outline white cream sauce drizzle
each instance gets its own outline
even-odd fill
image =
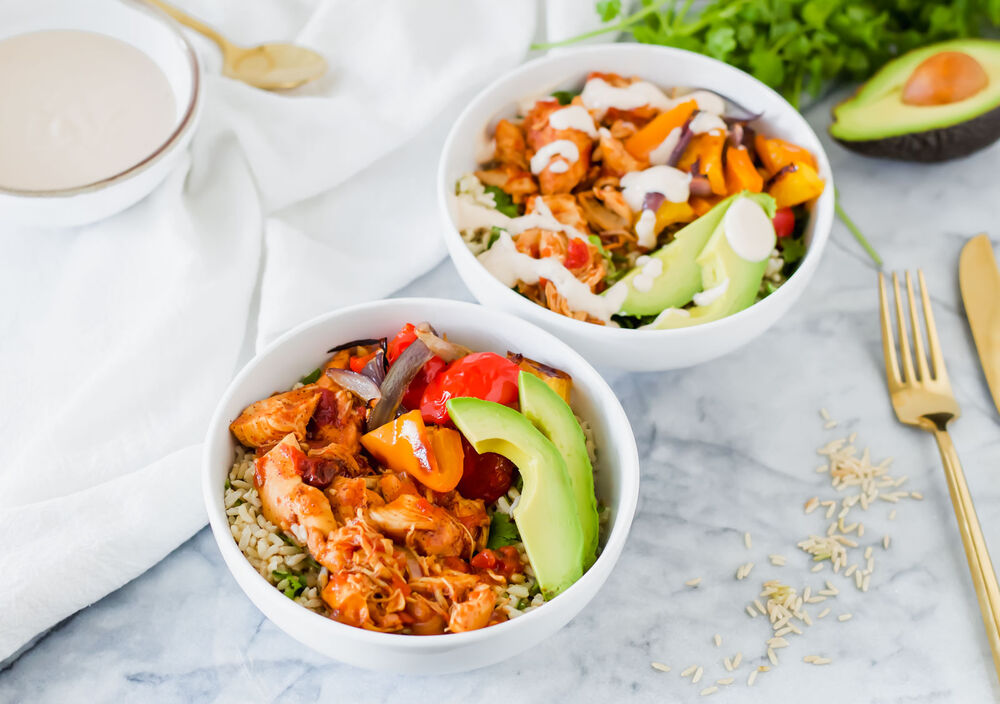
[[[679,142],[682,130],[680,127],[675,127],[668,134],[660,144],[649,153],[648,158],[651,165],[666,165],[675,148]]]
[[[708,306],[727,292],[729,284],[729,279],[728,277],[717,285],[704,291],[700,292],[694,294],[693,299],[694,304],[698,306]]]
[[[637,235],[639,246],[649,249],[652,249],[656,244],[657,240],[655,228],[656,220],[656,213],[651,210],[643,210],[641,215],[635,225],[635,231]],[[637,259],[636,264],[639,263]]]
[[[597,128],[590,114],[585,108],[578,105],[572,105],[552,112],[549,116],[548,121],[553,128],[558,130],[569,129],[575,129],[585,133],[593,139],[598,137]]]
[[[663,273],[663,262],[658,258],[642,255],[636,259],[635,265],[640,268],[639,273],[631,279],[631,284],[634,289],[641,292],[647,292],[652,289],[656,279]]]
[[[719,115],[725,112],[725,101],[719,96],[706,90],[699,90],[671,99],[658,87],[646,81],[638,81],[624,87],[614,87],[601,78],[596,77],[588,80],[580,96],[585,107],[596,112],[600,119],[608,109],[630,110],[649,105],[661,111],[668,110],[676,105],[689,100],[695,100],[699,110]]]
[[[699,111],[692,119],[689,125],[689,129],[695,134],[707,133],[716,130],[721,130],[725,132],[727,128],[726,124],[718,115],[703,111]]]
[[[633,211],[637,212],[641,210],[645,196],[649,193],[660,193],[670,202],[684,202],[688,201],[691,175],[669,166],[663,165],[656,165],[642,171],[630,172],[621,178],[620,183],[623,189],[622,193],[626,202]]]
[[[775,238],[773,224],[759,204],[750,198],[743,197],[736,200],[728,209],[723,219],[724,232],[730,246],[739,257],[751,262],[758,262],[768,258],[774,246]]]
[[[478,259],[488,271],[507,287],[512,287],[519,281],[529,284],[536,284],[542,277],[552,282],[571,310],[584,312],[603,321],[609,321],[611,316],[619,311],[628,293],[627,288],[614,286],[603,295],[594,294],[586,284],[580,281],[555,257],[535,259],[518,251],[509,233],[504,230],[490,249],[479,255]]]
[[[550,160],[556,157],[561,157],[565,159],[561,169],[556,168],[558,164],[552,164],[549,170],[554,173],[562,173],[569,169],[569,164],[575,163],[579,158],[579,150],[576,144],[569,140],[555,140],[539,149],[531,159],[530,166],[533,174],[540,174],[549,164]]]

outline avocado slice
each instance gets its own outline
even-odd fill
[[[523,371],[519,375],[519,401],[522,414],[556,446],[565,461],[574,494],[576,508],[584,538],[584,570],[596,560],[599,524],[593,480],[593,471],[586,445],[585,435],[570,406],[553,389],[537,376]]]
[[[934,162],[965,156],[1000,139],[1000,41],[976,39],[958,39],[913,50],[887,63],[852,96],[834,108],[830,134],[845,147],[865,155],[913,161]],[[965,61],[952,62],[951,66],[964,66],[962,77],[947,74],[947,70],[937,73],[944,90],[937,100],[914,100],[911,94],[912,82],[942,67],[949,52],[965,55]],[[966,83],[965,78],[971,76],[972,86],[956,93],[947,89]]]
[[[518,466],[523,482],[522,493],[512,514],[543,595],[547,599],[564,591],[582,575],[584,568],[584,534],[577,511],[572,485],[564,459],[554,444],[547,438],[522,414],[506,406],[485,400],[464,397],[447,400],[447,408],[451,419],[478,453],[493,452],[504,456]]]
[[[772,221],[776,208],[774,199],[765,194],[752,194],[744,192],[733,199],[696,261],[700,271],[703,294],[712,300],[699,303],[697,295],[695,299],[696,305],[687,310],[687,315],[675,309],[667,309],[649,326],[660,329],[686,327],[717,320],[749,307],[756,299],[766,268],[768,258],[776,243],[776,237]],[[732,231],[735,224],[730,218],[738,218],[741,223],[752,228],[757,237],[751,248],[741,244]]]
[[[651,259],[659,259],[662,263],[662,272],[654,279],[649,290],[635,289],[635,278],[642,273],[639,267],[629,272],[617,285],[628,287],[628,293],[620,312],[624,315],[644,316],[658,314],[667,309],[678,308],[691,302],[694,295],[703,290],[702,275],[697,259],[721,221],[729,207],[737,197],[748,197],[761,199],[762,203],[771,198],[765,194],[755,194],[745,191],[718,202],[712,209],[677,232],[673,240],[649,255]]]

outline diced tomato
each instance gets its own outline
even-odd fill
[[[417,339],[417,332],[415,326],[408,322],[387,345],[387,355],[388,363],[392,364],[413,341]]]
[[[472,353],[453,362],[428,384],[421,400],[420,409],[425,422],[446,425],[451,424],[445,403],[451,398],[472,397],[512,406],[517,403],[519,367],[511,361],[492,352]]]
[[[483,570],[487,570],[499,574],[508,580],[513,574],[523,571],[523,566],[517,549],[513,546],[504,546],[496,550],[486,549],[475,555],[470,562],[473,567]]]
[[[366,355],[350,357],[349,366],[351,370],[357,373],[361,372],[371,359],[375,356],[376,352],[373,352]]]
[[[464,498],[479,499],[491,504],[507,492],[512,482],[515,466],[510,460],[496,453],[477,453],[470,443],[463,437],[464,462],[463,475],[457,486],[459,492]]]
[[[795,217],[791,208],[786,207],[777,210],[772,222],[778,239],[792,235],[795,225]]]
[[[567,254],[564,263],[565,267],[569,269],[574,269],[579,268],[587,264],[590,260],[590,250],[586,243],[578,237],[571,237],[569,241]]]
[[[421,401],[424,393],[429,383],[433,380],[447,367],[447,363],[439,357],[435,356],[427,362],[417,374],[408,387],[403,397],[402,403],[405,408],[410,409],[415,409],[420,408]]]

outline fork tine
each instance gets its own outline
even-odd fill
[[[886,371],[890,386],[901,384],[900,374],[893,335],[891,318],[888,301],[885,278],[880,271],[878,275],[879,285],[879,295],[881,328]]]
[[[918,269],[917,273],[921,293],[922,305],[926,326],[927,337],[932,368],[936,380],[947,380],[947,374],[931,305],[928,291],[922,270]]]
[[[922,327],[918,316],[911,274],[908,270],[905,275],[907,294],[914,348],[914,355],[916,359],[920,380],[925,382],[930,379],[930,371],[928,367],[923,341]]]
[[[897,274],[893,273],[892,277],[895,297],[895,307],[901,359],[903,381],[909,383],[915,382],[915,372],[913,366],[913,362],[910,350],[909,339],[905,323],[899,281]]]

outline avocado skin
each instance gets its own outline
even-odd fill
[[[966,156],[987,146],[1000,139],[1000,106],[969,120],[951,126],[878,139],[853,141],[835,137],[836,141],[846,148],[863,155],[868,156],[927,163],[941,162]]]

